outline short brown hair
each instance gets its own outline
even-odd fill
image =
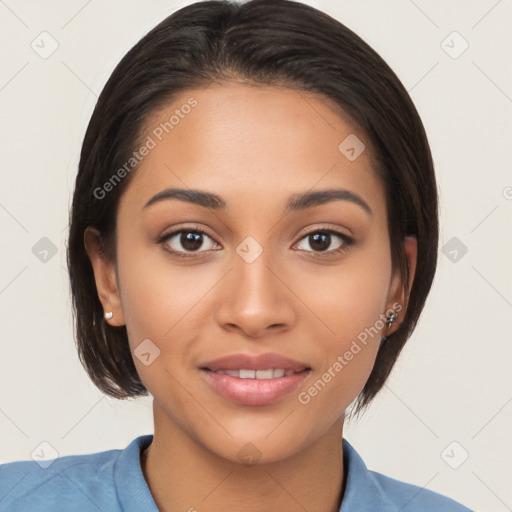
[[[96,386],[117,399],[149,394],[137,373],[129,347],[126,327],[113,327],[103,321],[103,309],[97,293],[92,266],[84,247],[84,230],[90,225],[100,231],[104,252],[116,261],[116,214],[119,201],[136,168],[100,201],[95,193],[130,156],[138,145],[141,130],[150,115],[173,100],[177,94],[188,89],[237,80],[252,85],[277,85],[320,94],[334,102],[366,134],[378,159],[377,172],[384,181],[393,267],[399,269],[407,286],[409,276],[403,241],[406,236],[416,237],[418,245],[417,265],[403,322],[379,349],[373,369],[357,401],[357,410],[363,410],[382,387],[405,343],[414,329],[430,290],[436,269],[438,236],[437,190],[431,153],[422,122],[408,93],[393,71],[377,53],[357,35],[337,20],[309,6],[289,0],[251,0],[242,4],[225,1],[196,2],[173,13],[142,38],[120,61],[102,91],[88,126],[82,147],[71,212],[68,246],[68,263],[75,320],[76,339],[80,360]]]

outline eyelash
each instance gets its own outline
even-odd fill
[[[343,241],[342,245],[336,249],[327,251],[305,251],[305,252],[317,254],[325,257],[336,256],[346,251],[355,243],[354,239],[332,228],[318,228],[304,234],[300,239],[299,242],[314,234],[328,234],[337,236]],[[192,233],[204,235],[213,240],[213,238],[203,229],[197,226],[192,226],[188,227],[185,227],[162,236],[157,240],[157,244],[163,244],[176,235],[182,233]],[[207,251],[194,251],[186,252],[176,251],[172,249],[166,248],[167,251],[176,256],[186,258],[193,257],[202,252],[209,252]]]

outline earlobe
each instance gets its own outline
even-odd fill
[[[112,318],[105,319],[110,325],[117,326],[125,325],[124,318],[119,291],[117,284],[115,269],[115,263],[108,258],[104,253],[102,249],[100,232],[96,229],[89,226],[84,230],[84,246],[92,265],[99,299],[103,306],[104,312],[113,312]]]
[[[388,332],[387,335],[397,330],[401,324],[407,308],[409,296],[414,279],[417,262],[417,238],[408,236],[404,239],[404,251],[406,256],[408,269],[408,283],[405,282],[399,270],[397,269],[394,276],[390,290],[391,292],[389,298],[388,311],[396,312],[396,316],[394,316],[393,321],[398,320],[393,326],[393,331]],[[391,328],[392,325],[387,326]]]

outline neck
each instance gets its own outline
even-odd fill
[[[301,451],[279,461],[262,464],[247,465],[220,457],[192,439],[168,417],[154,400],[155,426],[153,441],[141,458],[142,471],[157,506],[161,512],[173,512],[178,510],[207,512],[221,510],[228,512],[244,510],[250,512],[260,511],[264,502],[264,509],[269,512],[288,510],[313,510],[321,512],[339,512],[344,489],[344,474],[342,444],[342,434],[343,418],[336,422],[322,437],[311,443]]]

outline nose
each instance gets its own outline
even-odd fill
[[[297,317],[292,299],[294,295],[289,286],[290,277],[277,263],[272,261],[270,252],[264,250],[257,259],[249,263],[236,254],[234,255],[233,268],[229,273],[224,282],[216,313],[218,323],[224,330],[239,331],[247,337],[260,338],[270,332],[274,333],[289,329]]]

